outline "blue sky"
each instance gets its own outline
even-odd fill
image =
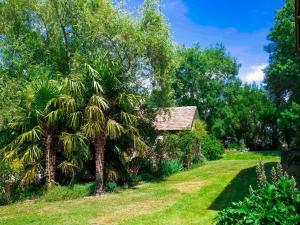
[[[199,42],[202,47],[206,47],[218,43],[224,44],[227,49],[242,65],[239,76],[245,82],[255,82],[260,83],[263,78],[263,74],[262,69],[268,64],[268,54],[264,52],[264,46],[268,44],[267,37],[268,33],[274,22],[275,12],[283,6],[285,0],[254,0],[250,1],[236,0],[162,0],[162,9],[167,19],[171,26],[171,30],[174,40],[178,43],[190,46],[194,43]],[[136,6],[141,3],[141,0],[129,0],[129,5]]]

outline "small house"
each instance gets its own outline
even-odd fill
[[[177,107],[165,108],[157,109],[157,111],[155,115],[154,126],[156,130],[162,133],[165,132],[170,132],[189,131],[193,130],[195,122],[199,117],[198,114],[197,107],[195,106],[190,106],[186,107]]]

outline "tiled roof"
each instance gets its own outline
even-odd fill
[[[193,106],[189,106],[191,107],[179,107],[165,108],[159,109],[157,110],[156,117],[154,123],[155,128],[159,131],[176,131],[191,130],[192,128],[193,122],[196,117],[197,119],[197,107]]]

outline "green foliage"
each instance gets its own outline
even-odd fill
[[[300,105],[292,101],[291,105],[281,112],[277,122],[279,127],[283,133],[284,135],[285,140],[287,143],[287,147],[290,149],[295,149],[299,150],[298,147],[300,143],[300,135],[299,137],[300,132],[299,127],[300,129]]]
[[[238,150],[236,151],[243,152],[248,152],[249,150],[246,145],[244,139],[241,139],[239,143],[230,143],[228,146],[229,149]]]
[[[300,201],[300,193],[298,189],[296,189],[296,184],[294,179],[282,174],[282,170],[280,166],[277,166],[277,169],[273,168],[272,171],[272,182],[268,182],[266,178],[263,164],[261,162],[257,167],[259,189],[255,190],[250,186],[250,195],[243,200],[220,212],[217,217],[217,225],[236,224],[270,224],[297,225],[300,221],[300,215],[296,208],[299,207]]]
[[[160,1],[156,0],[145,0],[143,4],[141,18],[141,23],[140,27],[144,34],[144,43],[146,50],[146,55],[148,56],[150,65],[154,69],[150,73],[155,73],[156,80],[151,84],[152,86],[151,97],[149,103],[150,107],[166,107],[175,105],[174,98],[174,94],[172,88],[173,78],[173,74],[177,63],[174,45],[170,33],[170,29],[160,9]]]
[[[23,90],[26,82],[19,79],[13,78],[9,78],[5,76],[3,76],[0,71],[0,130],[5,129],[8,123],[12,120],[14,114],[18,112],[19,106],[19,102],[21,101],[21,97],[22,91]],[[0,136],[0,148],[1,146],[1,141],[2,141]]]
[[[113,166],[126,170],[125,155],[133,149],[142,156],[148,149],[139,132],[140,118],[136,109],[151,105],[172,105],[171,76],[175,67],[175,52],[168,25],[160,11],[158,1],[146,1],[138,18],[109,1],[33,1],[23,0],[21,1],[5,1],[0,4],[1,37],[0,42],[1,53],[0,66],[1,78],[0,89],[5,91],[0,99],[8,99],[3,102],[9,106],[9,110],[0,110],[0,129],[15,111],[13,107],[19,104],[20,108],[17,113],[11,128],[17,135],[4,150],[3,156],[7,161],[20,160],[25,170],[22,185],[46,181],[51,187],[55,182],[55,177],[59,183],[74,182],[75,177],[91,158],[90,150],[107,148],[108,156],[107,160],[122,164]],[[16,90],[19,86],[23,87],[23,80],[27,90],[16,99],[12,99],[12,95],[6,91],[7,87]],[[145,89],[144,80],[152,80],[151,97],[149,89]],[[102,175],[97,174],[97,179],[104,180]],[[40,80],[46,81],[38,85]],[[14,82],[11,76],[19,82]]]
[[[242,139],[241,138],[240,143],[238,150],[241,152],[248,152],[249,151],[249,147],[248,149],[245,143],[244,139]]]
[[[200,119],[207,121],[218,106],[220,101],[220,96],[224,87],[226,82],[235,80],[238,72],[238,65],[235,59],[228,54],[223,46],[218,45],[214,47],[205,49],[201,49],[198,44],[191,48],[180,48],[178,52],[180,56],[180,63],[178,68],[176,71],[176,81],[173,86],[175,91],[176,100],[178,105],[194,105],[198,108]]]
[[[155,147],[155,150],[158,157],[158,162],[169,159],[180,159],[185,168],[191,168],[192,162],[196,162],[200,160],[201,156],[201,145],[206,136],[207,136],[206,125],[203,121],[197,120],[195,122],[193,130],[189,131],[179,132],[175,134],[167,134],[160,140],[158,142]],[[160,157],[162,156],[167,156],[164,158]]]
[[[224,148],[223,144],[214,136],[210,135],[209,136],[205,138],[203,143],[202,146],[202,152],[206,159],[209,160],[215,160],[219,159],[223,156],[224,152]]]
[[[157,173],[158,177],[166,177],[178,172],[182,171],[183,170],[183,166],[180,160],[176,159],[172,159],[174,160],[168,160],[161,162],[158,166]]]
[[[295,53],[296,33],[296,29],[294,16],[295,12],[295,0],[285,0],[284,6],[279,10],[277,12],[274,25],[269,34],[269,39],[273,42],[265,48],[270,55],[270,64],[266,71],[266,79],[267,87],[270,92],[279,106],[288,102],[294,101],[300,104],[300,91],[298,83],[299,82],[300,66],[300,55]]]
[[[54,135],[53,129],[57,129],[58,126],[53,124],[49,119],[48,114],[51,111],[48,107],[48,101],[58,96],[59,92],[57,85],[54,81],[40,81],[29,86],[23,94],[23,100],[20,104],[21,110],[14,118],[14,119],[9,125],[10,129],[15,132],[16,135],[12,141],[2,149],[2,154],[3,158],[6,162],[21,161],[24,171],[24,173],[21,181],[21,185],[38,182],[43,177],[39,177],[42,170],[46,168],[45,161],[42,160],[45,152],[44,146],[46,145],[45,140],[47,135]]]
[[[191,48],[180,48],[179,53],[181,58],[179,67],[176,72],[176,83],[173,84],[178,105],[197,105],[200,118],[208,124],[208,131],[220,139],[226,144],[237,143],[243,138],[247,146],[252,149],[259,149],[276,148],[278,143],[278,139],[275,135],[277,131],[275,127],[276,115],[276,107],[265,91],[257,87],[243,84],[237,77],[239,66],[236,61],[226,50],[223,46],[218,46],[202,49],[197,45]]]
[[[84,197],[91,195],[94,191],[96,186],[95,183],[90,183],[86,184],[77,184],[70,186],[55,186],[48,191],[40,198],[50,202],[53,201],[58,201],[74,199]]]
[[[273,99],[277,107],[277,113],[279,118],[278,125],[283,138],[283,143],[289,145],[286,147],[293,149],[298,146],[299,138],[299,134],[297,126],[299,122],[298,116],[299,112],[300,97],[300,91],[298,83],[300,82],[300,55],[295,53],[296,34],[295,15],[295,0],[285,0],[283,7],[279,10],[277,12],[274,25],[270,32],[268,37],[272,42],[266,47],[266,51],[270,54],[270,63],[266,70],[266,86]]]
[[[0,205],[6,204],[10,202],[13,194],[14,188],[14,183],[20,179],[21,172],[22,171],[18,169],[13,167],[12,165],[2,161],[0,161]]]
[[[116,182],[112,181],[110,181],[106,183],[104,190],[106,192],[115,192],[117,188],[117,186]]]

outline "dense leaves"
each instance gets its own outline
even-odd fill
[[[294,178],[290,179],[287,175],[283,175],[279,166],[279,170],[272,169],[272,182],[267,182],[266,178],[264,174],[264,169],[259,168],[258,171],[260,171],[259,178],[259,183],[260,187],[256,190],[253,190],[250,186],[250,195],[242,201],[237,203],[233,203],[232,207],[230,207],[220,212],[216,219],[218,225],[245,224],[270,224],[295,225],[299,224],[300,220],[299,212],[297,212],[297,207],[299,207],[300,201],[300,193],[298,189],[296,189],[296,184]]]
[[[294,15],[295,11],[295,0],[286,0],[284,6],[277,13],[275,23],[269,35],[269,39],[273,42],[265,48],[270,55],[270,63],[266,70],[266,81],[267,89],[273,98],[276,104],[279,118],[278,125],[282,134],[282,141],[290,148],[297,148],[297,141],[299,138],[299,133],[296,128],[298,122],[299,124],[297,104],[300,104],[300,91],[299,87],[300,77],[300,55],[296,53],[296,36],[295,31],[296,31]]]
[[[211,160],[216,160],[221,158],[224,153],[224,147],[222,143],[215,137],[211,135],[204,139],[202,147],[202,152],[206,159]]]
[[[2,89],[12,88],[10,92],[4,92],[5,103],[8,108],[1,113],[0,121],[6,132],[9,128],[16,137],[1,152],[3,158],[8,162],[19,160],[26,171],[20,183],[24,184],[42,182],[46,180],[49,188],[57,182],[66,183],[69,178],[72,184],[81,170],[94,170],[93,175],[97,182],[96,194],[103,192],[104,175],[104,167],[123,170],[126,166],[127,152],[142,152],[147,150],[147,146],[140,137],[138,127],[141,120],[138,116],[138,110],[145,105],[163,105],[150,99],[156,95],[167,105],[171,104],[169,77],[173,67],[174,50],[168,27],[159,9],[158,1],[146,1],[143,6],[139,18],[135,18],[123,9],[107,0],[83,1],[30,1],[26,0],[18,1],[7,0],[0,3],[1,18],[0,59],[0,71],[4,81]],[[17,85],[21,86],[22,97],[14,96]],[[8,128],[7,123],[15,111],[16,114]],[[93,161],[96,165],[91,168],[87,165],[88,160]],[[145,87],[150,79],[151,90]],[[17,105],[21,110],[12,110]],[[9,77],[21,82],[13,82]],[[105,155],[109,157],[105,165]],[[39,80],[45,80],[41,85]],[[3,144],[8,144],[5,140]]]
[[[234,58],[229,55],[223,46],[218,46],[203,50],[197,45],[191,48],[180,48],[179,53],[181,59],[180,64],[176,72],[176,82],[174,86],[178,106],[195,105],[198,107],[200,118],[204,119],[208,125],[208,130],[223,141],[227,146],[244,140],[247,146],[253,149],[257,149],[276,148],[278,144],[276,134],[277,130],[274,126],[274,121],[276,121],[276,107],[265,91],[255,86],[243,84],[237,77],[239,66]]]

